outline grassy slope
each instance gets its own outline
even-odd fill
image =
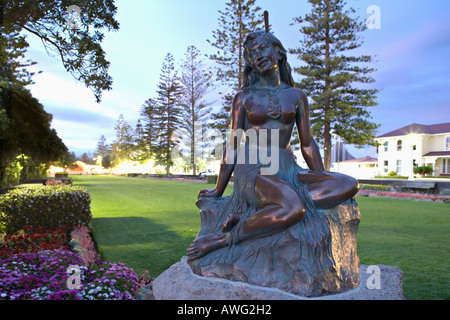
[[[74,183],[86,186],[92,195],[93,231],[104,258],[116,262],[123,262],[139,272],[149,270],[151,276],[155,277],[181,258],[185,253],[188,246],[195,237],[200,227],[199,211],[195,205],[196,198],[199,191],[212,185],[185,182],[108,176],[74,176]],[[448,235],[450,216],[450,204],[374,198],[357,197],[362,216],[358,236],[358,253],[363,264],[375,264],[396,265],[404,271],[404,291],[407,299],[449,299],[450,284],[448,270],[450,260]]]

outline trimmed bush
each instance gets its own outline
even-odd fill
[[[393,188],[389,185],[383,185],[365,184],[361,184],[360,187],[361,190],[367,190],[384,191],[391,191],[392,189]]]
[[[210,175],[212,176],[207,176],[207,183],[210,184],[216,184],[218,179],[218,176],[216,175]]]
[[[88,226],[92,218],[90,207],[90,196],[85,187],[61,185],[62,186],[49,186],[22,188],[18,188],[0,196],[0,222],[8,235],[19,230],[25,225],[37,227],[41,226],[45,229],[59,227],[65,225],[72,229],[76,226],[80,225],[84,225]]]
[[[68,173],[66,172],[59,172],[55,173],[55,178],[68,178]]]
[[[416,174],[423,174],[423,175],[427,174],[431,174],[433,172],[433,168],[428,166],[418,166],[413,168],[413,172]]]

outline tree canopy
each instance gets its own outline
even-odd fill
[[[244,68],[244,62],[243,45],[248,33],[263,29],[263,22],[262,15],[257,13],[262,9],[255,4],[255,0],[230,0],[225,5],[225,10],[219,10],[220,16],[218,20],[219,24],[219,28],[213,31],[213,40],[207,40],[213,48],[217,49],[216,53],[210,55],[210,59],[214,61],[218,64],[217,70],[217,79],[226,87],[223,99],[224,104],[219,111],[213,114],[214,123],[214,127],[221,130],[224,134],[229,125],[232,100],[237,91],[242,87],[242,76]]]
[[[60,60],[64,68],[93,92],[97,102],[101,102],[102,92],[111,89],[112,79],[108,72],[110,63],[106,59],[101,44],[104,38],[104,30],[118,30],[119,24],[114,18],[117,10],[113,0],[73,0],[69,1],[61,0],[46,1],[24,0],[1,0],[0,5],[0,182],[4,186],[6,169],[18,159],[37,166],[54,161],[61,163],[73,160],[66,147],[51,125],[52,117],[25,87],[33,82],[34,73],[29,71],[28,67],[37,63],[24,58],[29,45],[27,37],[37,36],[41,41],[48,54]],[[74,17],[75,12],[79,17]]]
[[[99,103],[103,91],[111,89],[112,79],[108,72],[110,64],[106,59],[104,51],[101,46],[104,36],[103,30],[119,30],[119,24],[114,17],[117,11],[113,0],[73,0],[69,1],[63,0],[44,1],[26,0],[2,0],[2,10],[3,14],[1,39],[3,50],[0,50],[2,62],[8,62],[10,77],[23,84],[30,83],[32,75],[24,67],[34,63],[30,61],[22,62],[21,59],[28,46],[27,35],[36,36],[40,38],[48,54],[60,60],[67,71],[93,91],[95,98]],[[79,20],[76,25],[69,23],[73,17],[74,13],[69,13],[68,6],[78,6]]]
[[[52,115],[46,112],[37,99],[32,96],[29,90],[17,84],[9,84],[9,88],[4,89],[7,84],[3,83],[0,93],[0,101],[7,102],[8,108],[4,109],[7,121],[4,121],[2,128],[0,140],[1,144],[0,171],[0,184],[4,184],[6,168],[12,163],[21,155],[31,159],[33,165],[38,166],[42,164],[47,164],[53,161],[65,162],[69,157],[67,148],[63,142],[58,136],[56,131],[51,128]]]
[[[312,6],[311,13],[294,19],[294,24],[302,24],[299,30],[303,35],[299,48],[289,50],[306,64],[293,69],[298,73],[304,76],[298,86],[303,89],[312,100],[310,104],[312,129],[317,141],[324,146],[324,156],[325,168],[329,171],[331,160],[331,138],[332,133],[339,135],[347,143],[359,146],[370,144],[375,144],[375,131],[378,125],[370,121],[371,117],[368,107],[377,106],[376,97],[378,90],[366,85],[375,82],[369,75],[375,70],[365,64],[374,62],[370,55],[351,56],[351,51],[362,46],[360,33],[366,29],[366,24],[353,15],[356,11],[352,8],[347,8],[345,1],[341,0],[308,0]]]

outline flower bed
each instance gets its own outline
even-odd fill
[[[68,227],[61,227],[48,229],[44,229],[41,227],[25,226],[20,230],[11,235],[8,235],[4,238],[2,246],[0,246],[0,259],[4,259],[14,254],[35,252],[43,250],[49,250],[68,249],[68,241],[67,237]]]
[[[47,186],[52,186],[67,185],[71,185],[71,180],[65,179],[64,180],[58,179],[47,179],[45,180],[44,181],[44,185]]]
[[[0,261],[0,300],[101,300],[105,299],[112,300],[133,300],[141,285],[139,278],[132,269],[125,266],[121,263],[116,264],[99,260],[89,266],[85,266],[80,256],[74,252],[67,250],[44,250],[36,252],[15,254],[6,259]],[[75,276],[78,281],[79,288],[70,286]],[[75,266],[79,273],[68,272],[70,266]]]
[[[148,273],[144,273],[141,280],[133,270],[122,263],[113,263],[101,260],[97,255],[87,227],[81,226],[74,228],[70,234],[70,245],[66,235],[68,230],[63,228],[46,229],[27,226],[11,235],[6,236],[0,249],[0,300],[98,300],[102,299],[113,300],[134,300],[138,293],[140,288],[149,282]]]
[[[409,200],[428,201],[446,202],[450,202],[450,196],[448,195],[427,194],[421,193],[396,192],[386,191],[378,191],[374,190],[360,189],[357,195],[362,196],[369,196],[389,198],[396,199],[405,199]]]

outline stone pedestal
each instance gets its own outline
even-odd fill
[[[149,284],[139,299],[144,300],[400,300],[404,300],[402,285],[403,272],[397,267],[380,265],[368,267],[367,265],[360,265],[360,282],[357,287],[343,293],[333,294],[310,298],[293,294],[276,288],[260,287],[241,282],[209,277],[200,276],[193,273],[186,261],[186,257],[183,257],[180,262],[176,263]]]

